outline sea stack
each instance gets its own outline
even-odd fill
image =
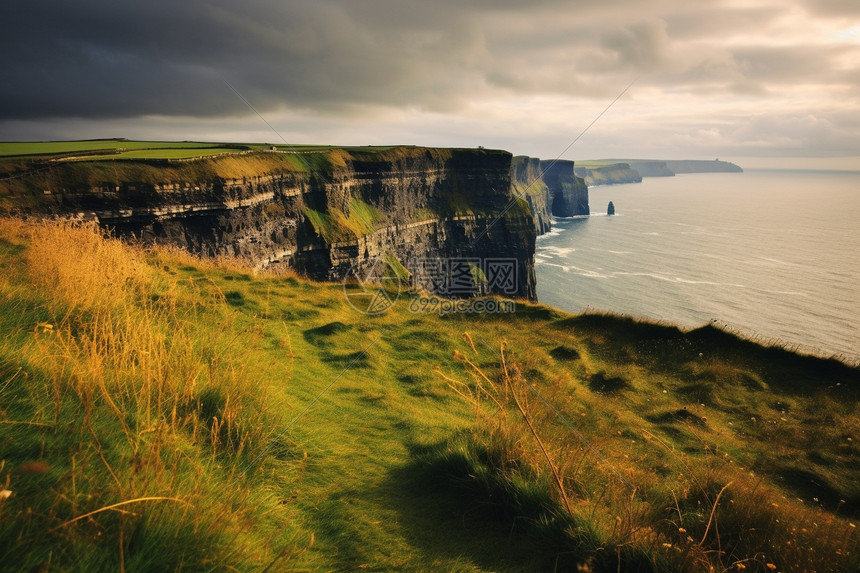
[[[612,201],[610,201],[607,208],[607,215],[611,215],[610,216],[615,214],[615,209],[614,205]]]

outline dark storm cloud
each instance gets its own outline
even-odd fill
[[[283,103],[294,106],[339,106],[349,104],[400,105],[419,104],[430,107],[450,107],[469,86],[470,74],[463,72],[473,66],[482,49],[481,30],[423,3],[388,5],[365,2],[166,2],[36,2],[17,2],[5,8],[0,30],[7,63],[0,99],[0,114],[5,118],[64,116],[106,117],[154,113],[165,114],[211,115],[239,111],[241,104],[220,79],[227,78],[263,109]]]
[[[857,96],[860,74],[860,2],[835,0],[717,0],[708,3],[683,0],[259,0],[110,1],[10,0],[0,10],[0,52],[5,56],[0,89],[0,139],[85,133],[123,125],[122,137],[157,129],[185,139],[191,132],[225,139],[251,112],[224,82],[229,81],[266,117],[283,118],[292,138],[367,141],[369,129],[381,136],[383,123],[399,138],[459,143],[458,132],[470,140],[493,132],[499,137],[535,141],[558,129],[578,130],[592,103],[598,111],[636,77],[636,85],[626,97],[642,114],[663,113],[649,117],[647,129],[663,131],[640,139],[743,146],[766,146],[743,123],[762,109],[780,121],[755,120],[756,128],[771,135],[774,148],[793,150],[797,142],[856,150],[860,127],[833,119],[841,112],[859,114]],[[725,118],[734,129],[710,123],[716,107],[730,100],[745,111]],[[683,108],[683,121],[676,124],[665,116]],[[816,122],[804,119],[803,106],[815,110]],[[631,130],[629,122],[613,134],[618,140]],[[600,128],[610,131],[605,117]]]
[[[370,108],[388,107],[440,111],[462,110],[476,100],[499,89],[521,94],[548,93],[604,98],[635,75],[646,75],[645,82],[673,83],[707,64],[708,56],[692,62],[680,57],[674,43],[695,29],[701,38],[752,25],[762,26],[775,9],[717,9],[667,1],[591,0],[571,4],[562,0],[544,0],[527,3],[516,0],[322,0],[302,2],[205,0],[136,2],[96,0],[82,3],[40,0],[4,6],[0,29],[7,64],[0,94],[0,119],[56,117],[127,117],[153,114],[207,117],[248,112],[222,80],[232,82],[258,109],[305,108],[328,113],[366,112]],[[711,67],[726,72],[725,77],[712,77],[710,83],[724,87],[755,83],[743,80],[748,75],[760,81],[764,66],[781,62],[740,54],[749,65]],[[661,9],[672,18],[660,18]]]

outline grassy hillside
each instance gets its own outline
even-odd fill
[[[258,277],[232,261],[202,262],[177,252],[145,250],[102,237],[94,228],[3,219],[0,230],[0,570],[121,571],[445,570],[450,571],[856,571],[860,565],[860,477],[858,463],[860,371],[837,362],[808,358],[746,342],[710,325],[691,332],[609,316],[571,316],[546,307],[519,302],[515,315],[411,313],[407,294],[387,313],[367,317],[350,308],[341,285],[317,284],[293,277]]]

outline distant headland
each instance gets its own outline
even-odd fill
[[[744,170],[739,166],[733,163],[717,159],[711,160],[654,160],[632,159],[603,159],[603,160],[577,161],[576,175],[583,178],[587,185],[603,185],[640,182],[643,177],[670,177],[679,174],[702,173],[740,173]]]

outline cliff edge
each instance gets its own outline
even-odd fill
[[[550,161],[524,156],[514,156],[511,165],[511,177],[513,193],[527,201],[533,217],[536,231],[539,235],[548,232],[551,228],[551,216],[568,217],[590,214],[588,191],[585,181],[574,173],[575,166],[573,161],[559,160]]]
[[[0,173],[0,209],[10,213],[94,219],[123,236],[133,236],[151,243],[171,244],[204,256],[227,255],[250,259],[260,267],[289,266],[316,280],[340,280],[353,268],[377,257],[407,267],[425,259],[466,261],[472,268],[487,260],[504,259],[516,265],[510,281],[498,285],[477,271],[467,294],[498,294],[535,299],[534,256],[536,230],[528,203],[511,192],[511,153],[495,150],[396,147],[388,148],[335,148],[304,152],[252,151],[185,160],[24,157],[6,160]],[[444,275],[431,291],[449,292],[451,277]]]

